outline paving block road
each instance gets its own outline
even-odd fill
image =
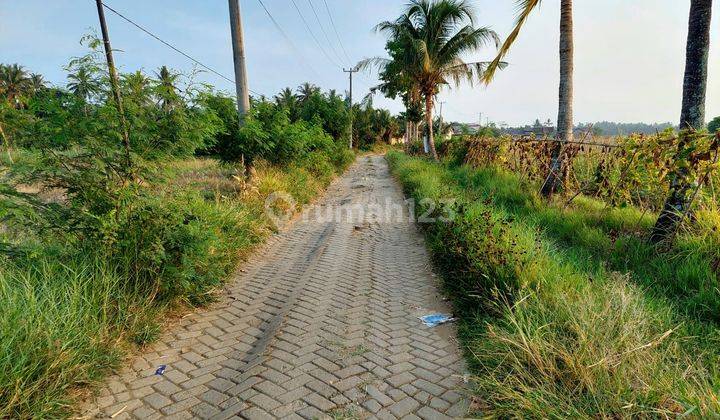
[[[88,417],[124,419],[183,418],[223,419],[306,418],[410,418],[439,419],[465,417],[468,405],[464,392],[465,369],[451,323],[433,328],[423,325],[417,317],[434,312],[450,312],[438,289],[439,281],[433,274],[422,235],[407,216],[382,218],[378,209],[393,203],[396,207],[405,202],[401,189],[391,176],[383,156],[364,156],[330,186],[324,197],[256,252],[227,286],[227,294],[211,307],[183,318],[165,334],[109,379],[84,410]],[[339,217],[326,217],[340,207],[363,210]],[[163,375],[155,374],[159,365],[167,365]]]

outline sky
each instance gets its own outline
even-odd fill
[[[677,122],[680,114],[689,0],[575,0],[575,122],[613,121],[620,122]],[[323,0],[262,0],[287,38],[279,32],[257,0],[240,0],[243,16],[249,84],[252,91],[271,96],[285,87],[295,87],[306,81],[340,92],[348,90],[348,75],[342,71],[366,57],[384,56],[385,38],[372,30],[379,21],[395,19],[401,12],[406,0],[327,0],[327,10]],[[483,121],[521,125],[557,118],[559,0],[544,0],[540,9],[532,15],[507,59],[511,66],[499,73],[491,86],[463,86],[441,91],[445,121],[477,122],[482,114]],[[94,0],[0,0],[0,63],[20,63],[33,72],[41,73],[53,84],[62,86],[66,84],[64,67],[72,57],[85,53],[78,40],[99,25]],[[107,4],[229,78],[234,77],[227,4],[226,0],[106,0]],[[107,18],[116,62],[124,72],[142,69],[150,74],[163,64],[184,72],[191,72],[193,63],[109,12]],[[489,26],[504,38],[513,26],[515,0],[469,0],[476,8],[478,25]],[[715,14],[712,27],[707,110],[708,120],[720,114],[720,0],[714,0]],[[377,81],[375,73],[355,74],[354,98],[360,100]],[[233,85],[209,72],[199,77],[230,93]],[[464,58],[468,61],[490,61],[494,56],[494,45]],[[401,103],[376,96],[374,104],[397,112],[403,109]],[[337,29],[337,35],[331,23],[328,8]]]

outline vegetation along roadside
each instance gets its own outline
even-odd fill
[[[0,418],[29,418],[71,416],[73,396],[111,371],[132,346],[146,344],[159,336],[163,315],[173,308],[208,304],[240,261],[275,228],[264,212],[265,198],[277,190],[290,194],[299,206],[310,201],[353,161],[354,153],[346,148],[350,115],[345,99],[332,92],[326,94],[309,84],[272,99],[253,98],[253,107],[240,126],[232,97],[164,67],[152,76],[139,71],[119,75],[129,133],[129,153],[122,140],[122,131],[97,38],[87,37],[90,54],[70,61],[67,87],[48,87],[38,75],[30,77],[21,65],[2,65],[3,74],[10,72],[0,109],[3,132],[0,184]],[[365,131],[391,132],[395,122],[367,104],[355,111],[367,122],[355,135],[374,141]]]
[[[425,225],[428,242],[460,319],[460,338],[474,376],[475,408],[480,414],[498,417],[554,417],[713,416],[720,414],[717,392],[720,381],[720,360],[716,278],[710,267],[717,258],[718,238],[703,228],[683,231],[673,249],[662,254],[638,234],[637,223],[643,212],[633,207],[610,208],[590,197],[581,197],[566,207],[561,199],[548,203],[538,196],[539,186],[493,164],[476,168],[461,164],[437,163],[392,151],[388,156],[391,167],[409,195],[417,199],[456,199],[454,222]],[[703,211],[696,216],[706,224],[717,225],[720,218],[716,211]],[[651,227],[656,215],[642,221],[645,232]]]

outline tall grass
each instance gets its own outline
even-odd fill
[[[333,162],[326,156],[312,156],[281,167],[258,162],[254,180],[246,185],[235,167],[222,165],[212,160],[190,160],[169,162],[160,169],[166,181],[153,187],[152,196],[134,206],[147,206],[153,210],[150,216],[161,215],[162,219],[138,221],[137,230],[128,226],[110,249],[51,249],[46,241],[24,238],[32,252],[12,259],[0,257],[0,418],[54,418],[71,416],[78,391],[98,381],[118,366],[129,349],[152,341],[160,334],[163,316],[168,309],[208,303],[242,258],[276,229],[264,213],[264,201],[269,194],[279,190],[290,194],[299,205],[309,202],[323,190],[336,174],[349,165],[353,154],[349,153]],[[163,248],[144,249],[142,245],[143,235],[165,237]],[[22,241],[8,236],[17,232],[13,229],[0,235],[0,240]],[[134,274],[130,262],[141,265],[142,277]]]
[[[0,418],[29,417],[52,417],[66,411],[68,403],[67,394],[71,387],[96,380],[118,362],[125,348],[123,344],[125,337],[135,341],[153,327],[153,314],[161,308],[150,304],[149,294],[141,291],[129,289],[115,269],[100,261],[92,259],[78,259],[65,262],[42,260],[29,269],[5,265],[0,269],[0,398]]]
[[[713,238],[685,231],[675,248],[666,252],[648,247],[640,233],[654,218],[631,208],[613,210],[585,197],[566,208],[564,202],[546,204],[536,196],[534,185],[527,185],[515,175],[496,169],[447,166],[390,152],[391,168],[414,198],[456,198],[458,217],[451,224],[439,223],[428,226],[426,230],[435,261],[444,274],[446,287],[460,316],[460,337],[473,373],[479,414],[495,417],[567,418],[672,417],[687,415],[696,417],[720,415],[720,339],[711,287],[717,287],[717,276],[711,271]]]

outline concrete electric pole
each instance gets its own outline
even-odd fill
[[[442,139],[444,134],[443,127],[444,123],[443,118],[443,106],[445,102],[446,101],[440,101],[439,103],[440,107],[439,114],[439,134]]]
[[[229,0],[229,6],[232,42],[234,63],[236,86],[236,90],[240,123],[242,125],[244,117],[250,109],[249,93],[246,68],[242,21],[239,0]]]
[[[353,111],[353,73],[358,72],[358,68],[351,68],[347,70],[343,68],[343,72],[349,73],[349,85],[350,89],[349,93],[350,109],[349,107],[350,113],[350,120],[351,120],[350,124],[349,145],[351,150],[353,147],[353,124],[354,120]]]

